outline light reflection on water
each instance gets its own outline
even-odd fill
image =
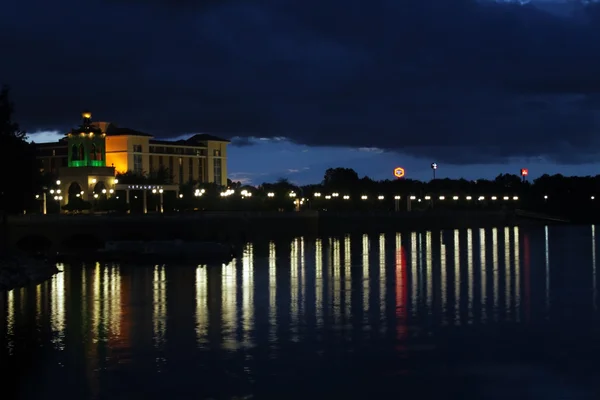
[[[54,335],[53,343],[56,349],[60,350],[64,350],[65,322],[65,273],[58,273],[50,280],[51,286],[51,301],[50,310],[51,308],[50,320],[51,328]],[[23,300],[27,298],[24,294],[24,289],[19,289]]]
[[[461,279],[460,275],[461,271],[460,258],[460,251],[457,250],[461,248],[460,247],[459,230],[457,228],[454,232],[454,240],[453,244],[454,258],[454,303],[455,311],[454,320],[456,325],[460,325],[461,321],[460,308]]]
[[[499,301],[499,272],[498,245],[498,228],[492,228],[492,262],[493,286],[493,309],[494,321],[498,321],[499,315],[499,307],[498,309]]]
[[[515,279],[514,283],[515,293],[515,305],[516,315],[515,320],[520,323],[521,319],[521,273],[520,250],[519,231],[518,227],[513,227],[513,241],[514,257],[514,261],[513,265],[515,270]]]
[[[276,337],[277,315],[277,306],[276,302],[277,298],[277,260],[277,255],[275,243],[271,242],[269,246],[268,262],[269,268],[269,324],[269,340],[274,340]]]
[[[154,267],[154,271],[152,284],[153,288],[153,296],[152,300],[153,308],[153,315],[152,319],[153,323],[153,341],[156,349],[162,349],[165,343],[166,338],[167,320],[167,287],[166,268],[164,265],[158,266],[158,265]]]
[[[253,266],[254,257],[252,244],[247,244],[242,261],[242,289],[243,301],[242,306],[243,330],[243,346],[248,347],[254,346],[252,342],[254,326],[253,327],[254,319],[254,303],[253,299],[254,287],[253,277],[254,273]]]
[[[414,337],[435,335],[436,330],[453,326],[458,330],[467,325],[514,322],[532,323],[553,316],[552,290],[561,291],[561,286],[551,287],[551,275],[560,265],[550,263],[551,227],[532,232],[513,227],[472,230],[347,236],[320,239],[298,238],[288,242],[248,243],[241,258],[223,266],[154,266],[150,267],[107,264],[60,267],[65,270],[48,281],[31,288],[16,289],[3,294],[0,303],[0,334],[9,355],[19,357],[18,333],[22,326],[33,323],[40,332],[50,332],[48,340],[56,354],[81,351],[78,362],[61,359],[61,363],[75,371],[77,363],[85,363],[89,391],[100,393],[99,377],[110,370],[123,370],[128,363],[157,372],[176,368],[170,359],[193,358],[195,351],[247,352],[268,344],[270,358],[284,357],[285,343],[311,343],[305,351],[324,352],[336,337],[336,346],[355,346],[364,341],[393,341],[395,351],[406,352]],[[594,227],[586,230],[591,242],[589,254],[577,254],[577,265],[591,277],[588,301],[590,314],[597,308],[596,235]],[[244,361],[246,370],[259,365]]]
[[[593,296],[593,304],[594,310],[597,310],[597,273],[596,250],[596,239],[595,226],[592,226],[591,229],[592,263],[592,274]]]
[[[223,348],[230,350],[236,350],[238,345],[235,335],[236,333],[237,289],[237,284],[235,264],[232,263],[222,267],[222,312],[221,317],[222,329],[221,334],[223,337]]]
[[[545,259],[545,269],[546,275],[545,273],[546,281],[546,314],[549,318],[550,308],[550,258],[549,253],[550,255],[549,244],[549,228],[546,226],[544,229],[544,237]]]
[[[196,294],[196,334],[199,346],[208,343],[208,330],[209,318],[208,295],[208,285],[207,266],[198,266],[196,269],[196,280],[195,284]]]
[[[481,274],[479,289],[480,287],[480,298],[481,320],[484,324],[487,319],[487,314],[485,304],[487,297],[487,280],[488,272],[486,258],[486,229],[480,228],[479,232],[480,266],[480,276]]]
[[[474,317],[473,312],[473,303],[474,299],[473,290],[474,281],[473,258],[473,244],[472,229],[467,229],[467,280],[468,302],[468,319],[469,323],[473,321]]]
[[[322,239],[316,239],[315,242],[315,314],[316,324],[320,326],[324,323],[324,317],[323,294],[325,290],[323,274],[323,248]],[[270,243],[271,247],[275,248],[275,243]],[[276,268],[276,264],[274,261],[273,268],[274,270]],[[369,303],[365,303],[365,307],[367,307]],[[275,292],[274,288],[273,292]]]

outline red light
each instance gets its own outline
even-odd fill
[[[405,176],[405,170],[403,168],[399,167],[398,167],[394,169],[394,176],[397,178],[401,178]]]
[[[521,169],[521,176],[527,176],[528,174],[528,169]]]

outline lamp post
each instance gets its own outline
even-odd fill
[[[300,211],[301,209],[301,204],[304,203],[300,201],[304,199],[304,192],[302,187],[298,186],[297,189],[299,190],[300,194],[300,198],[297,202],[297,207],[296,211]]]
[[[395,197],[394,195],[394,204],[395,212],[399,212],[400,206],[400,202],[401,196],[396,195]]]
[[[431,164],[431,168],[433,173],[433,180],[437,179],[436,178],[436,171],[438,167],[438,164],[434,162]]]
[[[44,186],[42,188],[42,193],[41,197],[42,205],[41,203],[42,209],[42,214],[45,215],[47,214],[47,204],[46,206],[47,198],[47,193],[48,187]],[[39,195],[35,195],[36,199],[39,199],[40,197]]]
[[[528,169],[524,168],[523,167],[520,171],[520,173],[522,177],[522,182],[525,183],[528,175]]]
[[[163,188],[159,189],[160,205],[160,213],[163,214],[164,212],[164,203]]]
[[[157,189],[155,188],[151,190],[153,194],[159,194],[159,202],[160,200],[159,206],[159,210],[162,215],[164,212],[164,198],[163,194],[164,190],[161,188]],[[183,197],[182,194],[181,197]]]
[[[292,191],[288,194],[290,198],[291,198],[294,203],[295,211],[299,211],[299,206],[300,208],[299,201],[297,198],[297,194],[293,191]]]

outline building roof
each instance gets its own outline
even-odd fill
[[[209,134],[196,134],[187,139],[177,140],[168,140],[152,139],[151,142],[155,144],[174,145],[202,146],[207,141],[215,141],[228,143],[231,141]],[[153,135],[145,133],[128,128],[123,128],[119,127],[113,123],[101,122],[95,123],[104,130],[107,136],[135,136],[154,137]]]
[[[150,144],[172,145],[180,145],[185,143],[185,141],[184,140],[180,140],[174,141],[166,140],[150,139]]]
[[[180,146],[189,146],[204,147],[207,141],[215,141],[228,143],[231,141],[224,139],[220,138],[216,136],[208,134],[197,134],[187,139],[175,140],[167,140],[151,139],[149,144],[156,144]]]
[[[109,123],[106,127],[106,132],[105,132],[107,136],[136,136],[153,137],[152,135],[134,130],[129,128],[122,128],[115,125],[116,124]]]
[[[32,142],[36,147],[41,148],[47,148],[62,147],[66,145],[67,144],[66,139],[62,138],[57,141],[51,142],[42,142],[40,143],[36,142]]]
[[[175,145],[192,146],[205,146],[207,141],[213,141],[229,143],[230,141],[213,135],[207,134],[196,134],[187,139],[173,140],[167,140],[151,139],[150,142],[152,144]]]
[[[92,114],[88,111],[82,112],[83,122],[79,128],[72,129],[72,132],[83,132],[93,131],[105,133],[108,136],[140,136],[152,138],[155,136],[128,128],[122,128],[111,122],[97,121],[92,122],[91,118]],[[231,141],[208,134],[196,134],[187,139],[174,141],[162,140],[152,140],[152,142],[157,144],[174,145],[204,146],[206,141],[213,141],[229,143]]]
[[[191,143],[193,143],[201,141],[217,141],[229,143],[231,141],[209,134],[196,134],[186,140],[186,142]]]

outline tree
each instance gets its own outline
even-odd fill
[[[168,168],[163,166],[159,166],[159,168],[150,172],[148,176],[148,183],[155,184],[173,184],[173,178],[172,171]]]
[[[157,170],[153,170],[149,173],[141,172],[141,173],[130,170],[123,173],[117,173],[116,177],[119,181],[119,183],[126,184],[143,184],[164,185],[173,183],[173,176],[168,167],[160,166]]]
[[[35,194],[41,181],[39,164],[36,159],[34,146],[27,142],[26,134],[13,119],[14,105],[10,99],[10,91],[8,86],[3,86],[0,91],[0,201],[0,209],[10,213],[21,213],[34,205]]]
[[[348,188],[354,185],[359,182],[359,177],[356,171],[352,169],[348,168],[330,168],[326,170],[323,181],[323,186],[334,189]]]
[[[65,205],[61,206],[62,210],[70,212],[77,212],[88,211],[92,208],[92,204],[89,202],[85,201],[79,197],[75,197],[71,199],[70,199],[69,203]]]
[[[239,181],[232,181],[231,179],[227,179],[227,187],[231,189],[235,190],[239,189],[242,185],[243,184]]]
[[[196,181],[191,180],[185,183],[181,183],[179,187],[179,191],[184,197],[185,198],[193,196],[198,186]]]
[[[284,193],[288,193],[294,191],[294,192],[299,190],[298,186],[294,185],[286,178],[280,178],[274,183],[264,183],[260,186],[263,191],[267,192]]]
[[[147,183],[147,178],[144,174],[140,174],[130,170],[124,173],[117,173],[116,176],[120,184],[142,184]]]
[[[497,186],[505,188],[518,188],[522,183],[522,181],[520,177],[514,174],[499,174],[495,179],[494,181]]]

